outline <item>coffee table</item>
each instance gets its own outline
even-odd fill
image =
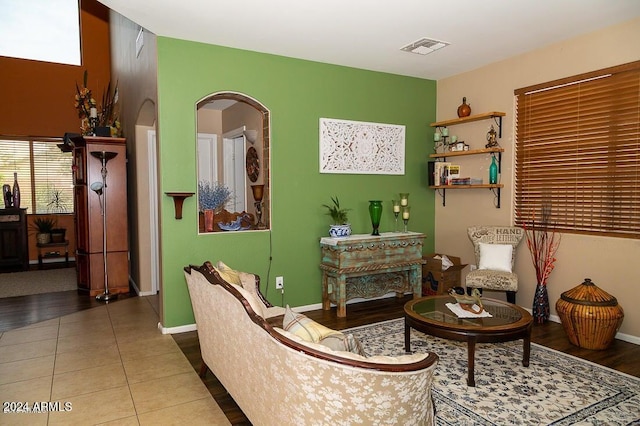
[[[467,384],[471,387],[475,387],[474,370],[475,347],[476,343],[490,343],[510,341],[523,339],[523,355],[522,366],[529,367],[532,321],[532,316],[525,310],[517,305],[502,301],[486,298],[482,299],[485,310],[490,313],[493,317],[475,318],[459,318],[447,307],[445,303],[456,303],[452,296],[447,295],[418,298],[408,302],[404,305],[405,317],[405,351],[410,353],[410,332],[411,328],[436,337],[459,341],[466,341],[468,349],[468,373]]]

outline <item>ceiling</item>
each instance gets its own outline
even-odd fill
[[[636,18],[640,16],[640,0],[412,0],[268,0],[119,0],[98,0],[108,7],[157,35],[358,68],[416,77],[437,80],[467,71],[557,42]],[[427,55],[402,52],[400,48],[424,37],[451,43],[446,47]]]

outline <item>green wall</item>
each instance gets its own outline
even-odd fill
[[[385,208],[382,217],[381,232],[392,231],[394,223],[390,200],[400,192],[410,192],[411,218],[409,230],[427,233],[424,253],[433,252],[434,191],[427,189],[426,161],[433,145],[429,123],[435,121],[436,81],[386,74],[167,38],[158,37],[158,121],[161,191],[196,191],[195,103],[209,94],[220,91],[242,92],[258,100],[271,111],[272,232],[263,231],[198,235],[196,196],[185,200],[182,220],[175,220],[172,198],[162,197],[161,213],[162,293],[165,327],[174,327],[193,323],[193,315],[182,270],[185,265],[222,260],[231,267],[261,275],[264,294],[269,273],[268,299],[274,304],[307,305],[321,302],[321,286],[319,237],[328,235],[329,218],[321,204],[330,202],[331,195],[337,195],[345,207],[351,208],[350,217],[353,233],[367,233],[371,231],[367,200],[381,199]],[[406,125],[406,151],[405,176],[319,174],[319,118],[328,118]],[[284,296],[275,290],[275,276],[284,276],[285,290]]]

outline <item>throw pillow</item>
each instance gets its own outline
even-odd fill
[[[511,267],[513,246],[509,244],[493,244],[479,243],[480,258],[480,262],[477,269],[484,270],[490,270],[506,272],[512,273],[512,265]]]
[[[264,319],[264,309],[265,307],[262,301],[255,295],[255,291],[253,292],[244,289],[241,283],[238,272],[233,270],[220,261],[215,267],[209,261],[204,264],[211,270],[215,270],[223,280],[230,284],[240,292],[240,293],[249,303],[255,313]],[[219,268],[222,264],[223,268]]]
[[[219,275],[223,279],[229,283],[241,286],[242,284],[238,272],[227,266],[223,262],[220,261],[216,264],[215,268]]]
[[[235,270],[230,267],[221,261],[218,261],[216,268],[223,279],[227,281],[241,286],[255,297],[260,300],[261,298],[257,293],[256,283],[256,279],[254,274]]]
[[[347,351],[359,354],[364,356],[365,354],[361,344],[353,335],[346,335],[338,331],[331,329],[316,322],[302,314],[293,312],[287,304],[283,320],[283,329],[296,335],[306,341],[311,342],[318,343],[337,351]]]

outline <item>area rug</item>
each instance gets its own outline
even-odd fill
[[[412,329],[411,340],[412,352],[435,352],[439,357],[432,390],[436,408],[437,425],[621,425],[640,424],[640,379],[536,344],[532,344],[530,366],[522,367],[522,341],[476,345],[475,362],[475,388],[466,386],[467,372],[467,348],[465,343],[451,341],[433,337]],[[362,343],[368,355],[404,355],[404,318],[350,329],[343,331],[355,335]]]
[[[67,291],[77,289],[77,281],[75,268],[64,268],[60,269],[39,270],[22,272],[6,273],[0,274],[0,298],[12,297],[44,293]]]

